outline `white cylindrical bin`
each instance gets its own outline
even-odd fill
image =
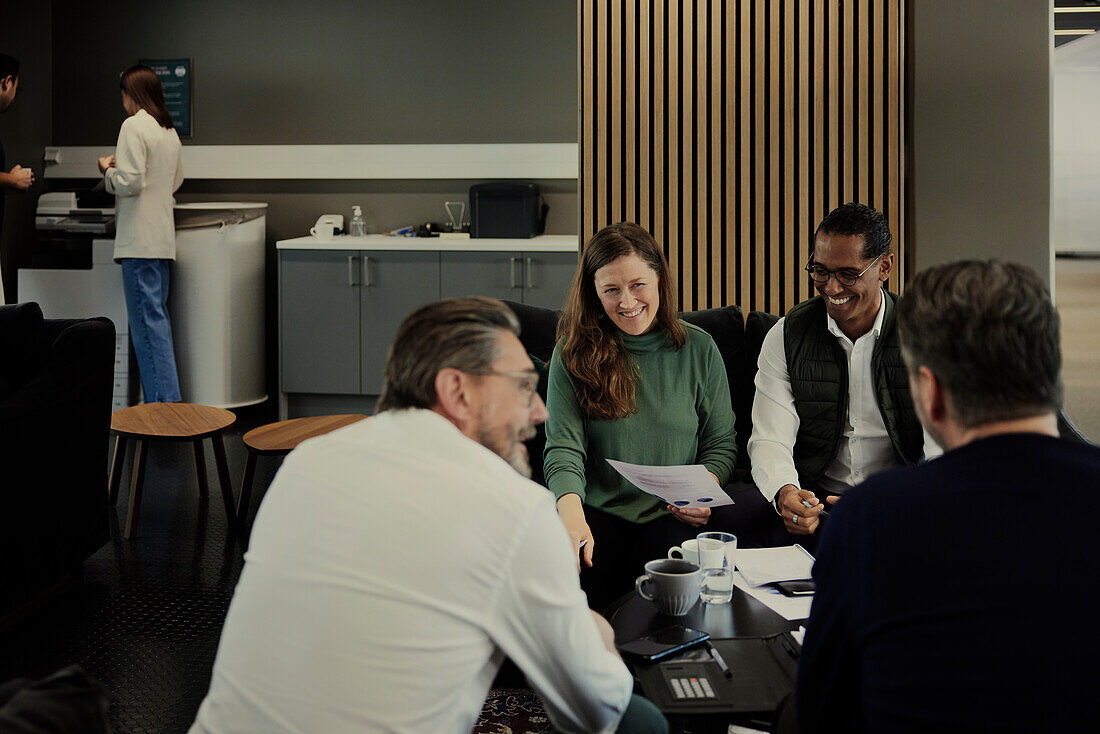
[[[266,203],[208,202],[175,205],[177,253],[170,284],[170,303],[174,344],[183,401],[227,408],[256,404],[265,400],[265,263]]]

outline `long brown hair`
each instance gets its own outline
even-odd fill
[[[140,65],[134,65],[120,76],[120,87],[140,109],[144,109],[149,114],[163,127],[167,129],[174,129],[174,124],[167,109],[162,85],[152,68]]]
[[[649,232],[633,222],[620,222],[606,227],[595,234],[587,243],[567,297],[557,333],[565,365],[574,380],[578,403],[587,418],[611,420],[626,417],[636,410],[636,367],[619,336],[619,329],[608,319],[596,291],[594,280],[597,271],[620,257],[636,254],[657,273],[660,303],[656,315],[656,326],[664,330],[677,350],[686,342],[686,335],[677,315],[678,298],[675,284],[663,252]]]

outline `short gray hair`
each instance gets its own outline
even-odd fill
[[[472,373],[488,371],[501,354],[500,336],[503,330],[519,336],[520,328],[515,314],[500,300],[482,297],[468,297],[435,302],[418,308],[403,321],[390,348],[384,370],[384,383],[376,412],[405,408],[432,408],[438,401],[434,380],[441,369],[450,368]]]
[[[910,371],[915,373],[920,366],[926,366],[936,375],[949,395],[954,420],[964,427],[971,428],[989,423],[1037,416],[1061,409],[1063,390],[1061,376],[1060,321],[1047,289],[1035,272],[1021,265],[994,260],[958,262],[929,268],[912,277],[898,305],[898,323],[901,346]]]

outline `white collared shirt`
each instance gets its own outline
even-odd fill
[[[836,337],[848,360],[849,400],[847,419],[837,454],[818,483],[822,489],[839,494],[881,471],[897,466],[896,456],[874,393],[871,365],[873,350],[881,332],[885,312],[883,295],[873,327],[854,342],[845,335],[833,319],[825,314],[827,330]],[[796,412],[786,361],[783,318],[766,335],[762,345],[755,382],[756,389],[752,413],[753,429],[748,444],[754,482],[768,501],[773,501],[780,487],[790,484],[801,488],[793,458],[793,451],[800,421]],[[927,457],[938,456],[942,451],[925,432],[925,452]]]
[[[516,473],[501,457],[463,435],[449,420],[429,410],[394,410],[302,443],[285,461],[258,510],[245,565],[226,618],[208,692],[191,730],[192,734],[244,732],[422,732],[467,734],[473,727],[489,687],[505,656],[512,658],[541,697],[557,731],[606,733],[615,729],[630,698],[633,680],[622,661],[604,647],[579,585],[575,554],[549,491]]]

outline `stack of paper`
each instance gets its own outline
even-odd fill
[[[789,547],[754,549],[737,549],[736,554],[737,571],[734,575],[734,586],[760,601],[781,616],[788,620],[801,620],[809,617],[813,595],[787,597],[776,589],[766,585],[776,581],[810,579],[814,558],[798,544]]]
[[[757,586],[779,581],[810,579],[814,558],[798,544],[786,547],[751,549],[738,549],[736,553],[736,566],[750,585]]]

